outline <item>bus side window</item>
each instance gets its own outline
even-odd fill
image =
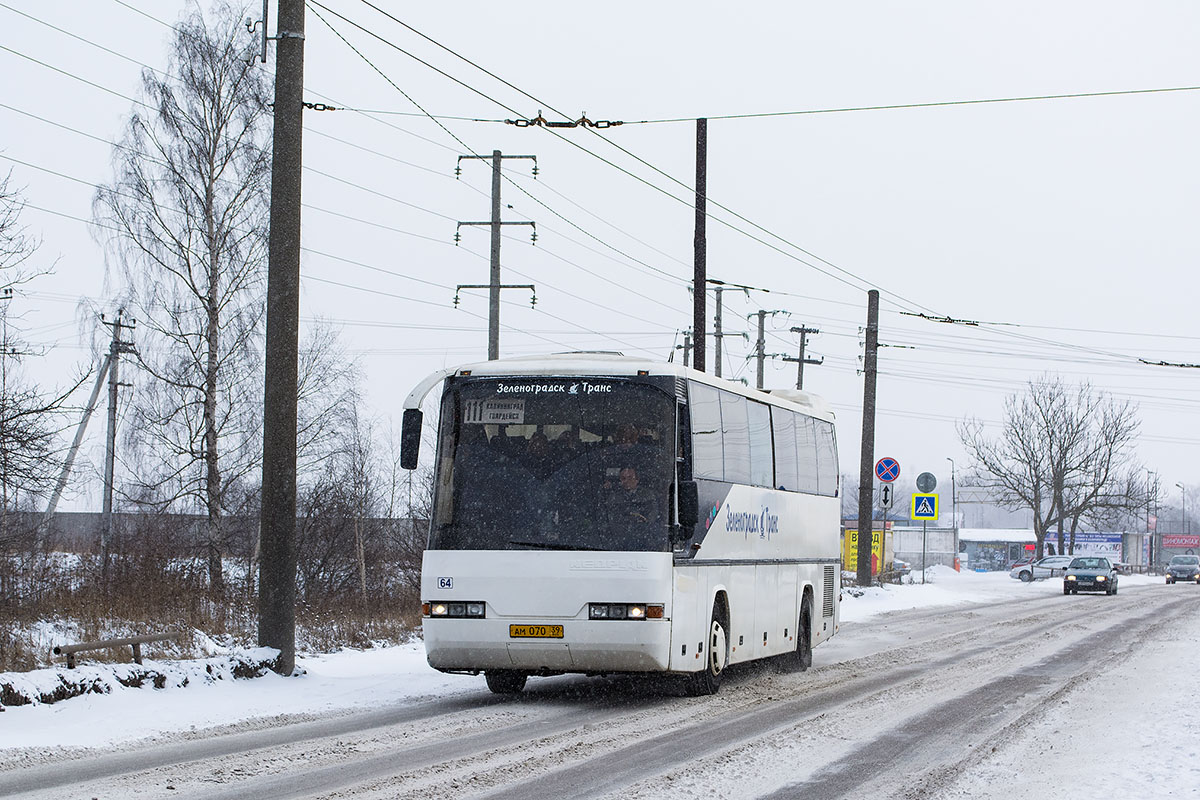
[[[747,401],[750,457],[750,483],[769,488],[774,488],[774,477],[770,409],[768,405],[753,401]]]
[[[838,494],[838,468],[834,425],[829,422],[814,420],[816,433],[816,445],[818,472],[818,490],[821,495],[834,496]]]
[[[798,491],[795,427],[795,414],[789,410],[773,407],[771,411],[774,441],[776,488],[792,491]]]
[[[801,415],[795,415],[798,482],[797,487],[799,491],[814,494],[818,493],[818,467],[815,422],[812,418]]]
[[[694,382],[689,385],[689,404],[691,415],[692,449],[692,473],[694,478],[702,479],[724,480],[723,462],[724,458],[721,431],[721,414],[717,388]]]
[[[750,441],[747,404],[746,398],[731,392],[720,391],[721,420],[724,443],[724,481],[732,483],[747,484],[751,482],[750,458]]]

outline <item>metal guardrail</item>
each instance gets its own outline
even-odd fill
[[[171,633],[122,638],[56,646],[52,650],[53,655],[66,655],[68,669],[74,669],[76,665],[75,653],[80,652],[105,649],[131,645],[134,663],[142,664],[141,645],[156,642],[177,639],[185,635],[182,631]]]

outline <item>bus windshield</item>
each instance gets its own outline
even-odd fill
[[[674,476],[674,396],[653,385],[620,378],[574,378],[516,377],[461,379],[450,383],[443,397],[430,549],[511,550],[663,551],[668,549],[668,489]]]

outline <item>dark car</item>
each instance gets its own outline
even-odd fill
[[[1072,560],[1064,575],[1063,594],[1074,594],[1080,591],[1102,591],[1112,596],[1118,592],[1118,573],[1109,559],[1102,557],[1077,557]]]
[[[1200,583],[1200,556],[1194,555],[1177,555],[1171,558],[1166,570],[1166,584],[1172,584],[1178,581],[1184,581]]]

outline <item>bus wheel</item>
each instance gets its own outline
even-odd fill
[[[810,595],[803,600],[798,632],[797,653],[797,666],[800,671],[804,671],[810,668],[812,664],[812,601]]]
[[[495,694],[516,694],[521,692],[526,685],[527,674],[506,670],[487,670],[485,674],[486,685]]]
[[[810,597],[806,596],[803,600],[796,638],[796,649],[781,658],[788,669],[796,671],[804,671],[811,667],[812,661],[812,602]]]
[[[707,644],[708,648],[705,668],[687,677],[685,687],[688,696],[701,696],[715,694],[719,688],[727,661],[727,633],[714,607]]]

